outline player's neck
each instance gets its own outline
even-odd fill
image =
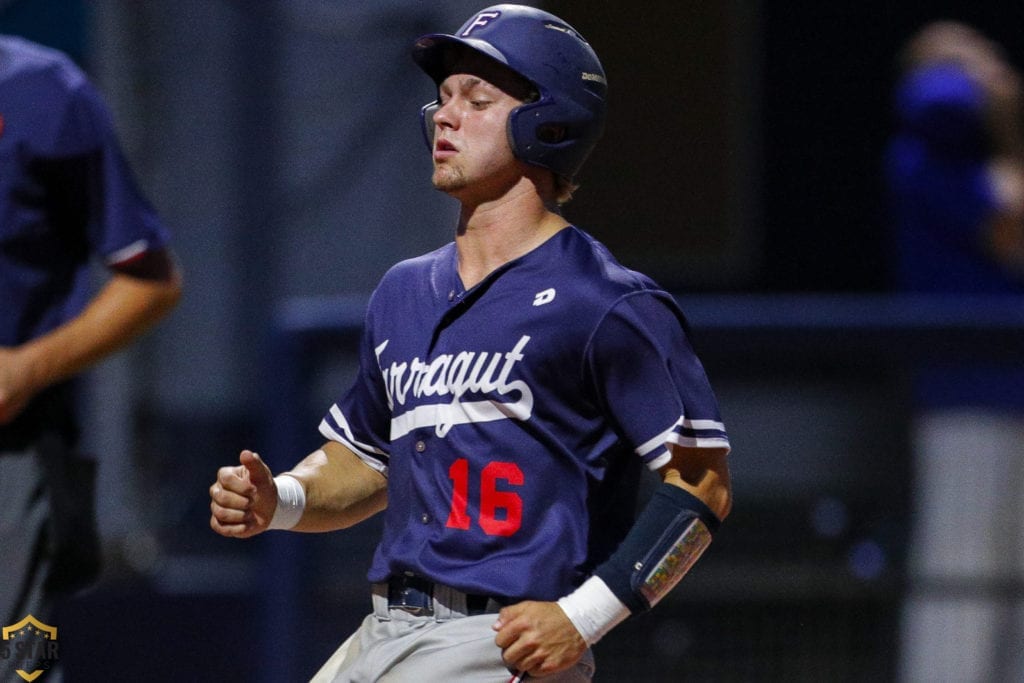
[[[549,206],[533,191],[511,192],[497,200],[476,205],[463,205],[455,241],[458,253],[458,266],[460,278],[467,289],[474,286],[499,267],[535,249],[568,224],[563,217]]]

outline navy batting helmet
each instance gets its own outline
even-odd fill
[[[516,157],[526,162],[549,169],[570,179],[574,178],[602,133],[606,113],[607,83],[603,68],[593,49],[575,29],[554,15],[532,7],[512,4],[500,4],[479,11],[454,34],[429,34],[416,39],[412,52],[413,59],[439,85],[451,72],[459,51],[469,48],[507,67],[531,83],[538,93],[536,100],[527,102],[511,111],[507,126],[510,145]],[[422,108],[421,118],[428,147],[432,147],[434,125],[431,117],[439,105],[436,100]]]

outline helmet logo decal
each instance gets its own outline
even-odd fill
[[[460,35],[462,37],[468,36],[473,31],[477,28],[481,28],[486,26],[494,20],[501,16],[501,11],[482,11],[467,25],[465,29]]]

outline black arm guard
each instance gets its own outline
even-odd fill
[[[721,522],[702,501],[680,487],[663,483],[658,488],[617,550],[594,572],[634,614],[651,608],[678,583],[710,543],[712,534]]]

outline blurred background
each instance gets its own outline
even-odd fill
[[[240,448],[253,448],[282,468],[319,445],[318,418],[347,385],[363,301],[389,264],[450,240],[456,206],[429,186],[429,162],[418,123],[419,110],[435,93],[407,55],[412,39],[425,32],[453,30],[485,3],[456,0],[149,0],[0,0],[0,29],[66,50],[91,74],[110,104],[140,181],[170,228],[185,274],[186,293],[179,308],[140,344],[92,372],[88,443],[102,460],[99,513],[108,562],[102,583],[67,606],[59,624],[66,681],[306,681],[369,610],[365,574],[377,531],[375,522],[337,535],[227,540],[208,530],[208,489],[219,466],[235,462]],[[695,342],[718,394],[733,444],[735,510],[706,557],[657,611],[626,623],[598,645],[599,681],[896,681],[912,476],[908,447],[907,355],[936,342],[944,330],[875,305],[894,290],[881,174],[899,46],[927,20],[953,17],[973,24],[1004,45],[1012,62],[1022,64],[1024,5],[1018,2],[709,2],[553,0],[533,3],[566,18],[592,42],[609,74],[611,105],[606,136],[590,160],[566,216],[608,244],[625,264],[648,273],[678,296],[695,327]]]

